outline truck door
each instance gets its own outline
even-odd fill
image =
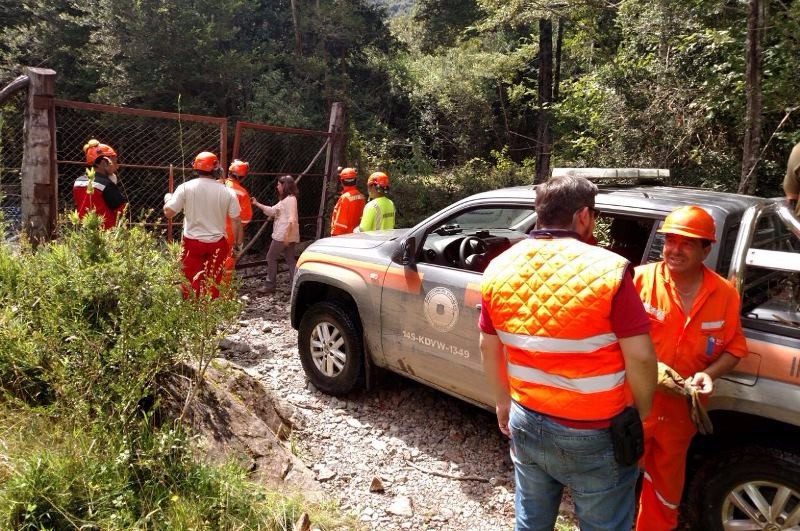
[[[452,214],[442,221],[435,221],[422,233],[417,260],[413,266],[392,265],[385,280],[381,306],[383,348],[387,363],[394,368],[446,391],[485,405],[492,405],[494,400],[484,376],[479,346],[480,285],[482,273],[489,261],[516,242],[526,237],[526,219],[531,226],[533,209],[504,205],[483,205]]]

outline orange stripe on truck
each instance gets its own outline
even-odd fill
[[[359,274],[366,283],[382,285],[386,288],[408,293],[417,294],[421,292],[423,275],[406,268],[391,266],[388,269],[382,265],[364,261],[339,257],[331,257],[330,255],[312,252],[303,252],[298,260],[297,268],[319,271],[321,265],[345,268]],[[371,275],[378,275],[377,278],[371,278]]]
[[[465,288],[464,301],[464,306],[468,308],[475,308],[482,302],[481,289],[480,284],[472,283],[468,283]]]
[[[749,355],[740,361],[734,370],[737,372],[757,375],[761,377],[797,385],[800,384],[800,350],[790,347],[748,338],[747,340],[749,352],[760,354],[760,356]]]

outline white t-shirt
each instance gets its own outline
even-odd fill
[[[294,195],[289,195],[273,206],[265,206],[263,209],[266,215],[275,218],[273,228],[272,239],[280,242],[284,242],[284,237],[294,221],[293,230],[289,233],[288,242],[293,243],[300,242],[298,221],[297,200]]]
[[[184,211],[184,219],[183,236],[208,243],[219,241],[226,233],[226,217],[239,218],[240,214],[240,207],[234,192],[223,184],[211,178],[197,177],[187,182],[179,185],[165,206],[176,213]]]

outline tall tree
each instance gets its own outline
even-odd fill
[[[539,108],[536,141],[536,170],[534,182],[541,183],[547,180],[549,176],[552,145],[551,128],[551,107],[553,99],[553,85],[552,20],[543,17],[539,22],[539,58],[538,81],[538,104]]]
[[[762,109],[762,59],[763,53],[762,46],[766,16],[766,2],[762,0],[749,0],[748,23],[746,43],[746,72],[745,76],[747,105],[746,115],[741,177],[738,188],[739,193],[754,194],[756,187],[756,168],[761,147]]]

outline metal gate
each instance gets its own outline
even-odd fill
[[[235,130],[233,156],[250,162],[250,173],[245,185],[251,194],[264,204],[273,204],[278,201],[276,183],[280,176],[288,174],[295,178],[299,189],[298,206],[301,240],[316,239],[318,225],[323,221],[327,182],[325,153],[332,133],[327,132],[259,124],[247,122],[238,122]],[[266,221],[260,212],[256,212],[251,227],[260,228]]]
[[[170,189],[170,173],[176,185],[191,177],[191,168],[194,157],[199,151],[210,151],[221,154],[221,161],[224,166],[227,149],[227,120],[223,118],[146,110],[55,99],[59,203],[61,211],[75,209],[72,197],[72,184],[85,170],[84,144],[90,139],[94,138],[113,147],[118,152],[121,168],[119,175],[120,185],[129,202],[127,215],[131,222],[144,222],[156,228],[166,229],[167,225],[162,218],[163,197]],[[167,238],[180,235],[169,232]],[[172,231],[179,231],[178,223]]]
[[[171,239],[179,236],[180,226],[177,222],[171,231],[162,214],[164,194],[191,177],[191,165],[196,154],[202,150],[218,153],[224,169],[228,166],[227,118],[155,111],[65,100],[49,97],[37,99],[38,108],[49,108],[54,118],[51,122],[51,137],[55,138],[56,150],[52,181],[58,180],[53,204],[61,213],[75,209],[72,193],[73,182],[85,171],[84,144],[93,138],[110,145],[118,152],[120,165],[119,182],[129,202],[127,214],[130,222],[143,222]],[[328,182],[339,157],[332,152],[341,150],[341,133],[298,129],[239,121],[236,126],[233,156],[250,162],[252,172],[244,184],[260,201],[270,204],[277,202],[275,183],[278,176],[289,174],[294,176],[300,189],[298,201],[302,240],[317,239],[324,224]],[[26,108],[27,76],[22,76],[3,89],[0,104],[0,191],[2,195],[2,211],[13,230],[19,231],[21,204],[21,173],[24,141],[23,124]],[[250,238],[268,222],[259,212],[247,232]],[[269,239],[265,236],[255,249],[262,248]]]

